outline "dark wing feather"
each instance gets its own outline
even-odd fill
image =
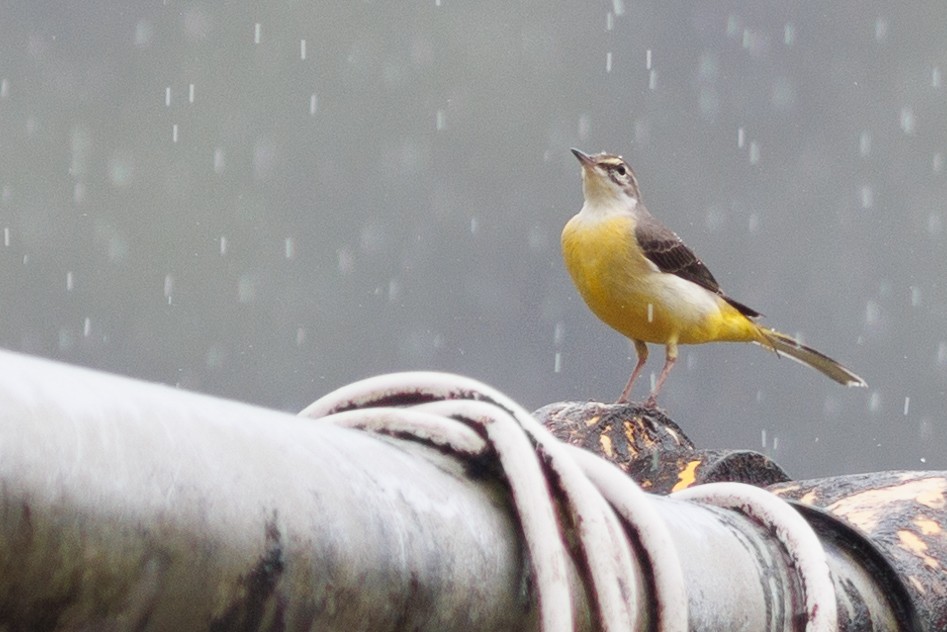
[[[736,301],[725,295],[710,271],[703,263],[683,242],[677,235],[645,211],[639,218],[635,230],[635,236],[645,256],[663,272],[676,275],[719,295],[739,311],[749,317],[758,317],[760,313]]]

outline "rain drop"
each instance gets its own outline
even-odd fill
[[[446,115],[444,109],[437,109],[435,117],[435,127],[437,131],[441,131],[446,129]]]
[[[619,17],[625,13],[625,9],[623,0],[613,0],[613,10],[615,15]]]
[[[144,48],[150,45],[154,32],[154,29],[151,23],[145,20],[141,20],[136,25],[134,39],[134,43],[137,48]]]
[[[74,184],[73,193],[73,199],[75,206],[80,206],[85,196],[85,186],[82,182],[78,182]]]
[[[610,73],[612,69],[612,53],[607,51],[606,56],[606,73]]]
[[[879,392],[875,391],[870,395],[868,403],[868,410],[873,413],[877,413],[881,408],[881,397]]]
[[[172,87],[168,86],[165,91],[165,105],[166,107],[170,107],[171,103],[171,88]]]
[[[652,69],[649,74],[649,90],[655,90],[657,86],[657,71]]]
[[[751,141],[749,147],[749,160],[751,165],[754,165],[758,163],[760,159],[760,151],[759,144],[755,141]]]
[[[337,250],[337,256],[338,260],[337,265],[340,274],[348,274],[354,269],[354,254],[350,247],[343,247]]]
[[[68,271],[66,275],[66,290],[69,292],[73,291],[74,287],[74,277],[72,271]]]
[[[904,400],[903,415],[907,416],[909,412],[910,398],[909,396],[906,396]]]
[[[582,140],[587,140],[589,134],[591,122],[590,119],[590,115],[584,114],[579,117],[578,121],[577,136]]]
[[[228,241],[226,236],[221,236],[219,240],[219,247],[220,255],[223,256],[227,254],[228,245]]]
[[[937,89],[941,88],[942,83],[941,69],[937,66],[933,66],[931,74],[931,84],[933,88]]]
[[[911,286],[910,291],[911,298],[910,299],[912,307],[916,308],[920,306],[921,302],[921,291],[920,287],[916,286]]]
[[[563,321],[557,321],[554,327],[553,337],[553,341],[555,346],[559,346],[563,342],[564,336],[564,325]]]
[[[756,213],[751,213],[748,219],[748,232],[752,234],[756,233],[759,229],[760,219],[759,215]]]
[[[875,39],[880,42],[885,40],[887,36],[888,32],[888,22],[884,18],[878,17],[875,22]]]
[[[787,23],[784,27],[784,44],[787,46],[792,46],[795,42],[795,26],[791,23]]]
[[[245,304],[253,302],[256,298],[256,282],[248,275],[243,275],[238,279],[237,294],[238,303]]]
[[[939,236],[942,230],[942,220],[940,215],[935,212],[931,212],[928,218],[927,227],[928,232],[931,237],[935,237]]]
[[[178,140],[178,124],[173,124],[172,127],[172,142],[177,144]]]
[[[224,171],[225,167],[225,154],[223,148],[215,148],[213,158],[213,169],[216,174],[220,174]]]
[[[865,313],[865,321],[867,325],[875,325],[880,319],[881,312],[879,304],[873,300],[869,300],[866,304]]]
[[[3,238],[5,248],[10,246],[10,228],[8,227],[4,227],[3,232]]]
[[[193,83],[189,84],[188,95],[188,99],[189,103],[193,104],[195,99],[195,86]]]
[[[737,142],[738,148],[742,149],[745,144],[745,130],[743,127],[739,127],[737,131]]]
[[[317,112],[318,108],[318,100],[317,95],[314,93],[310,95],[309,110],[310,116],[314,116]]]
[[[254,28],[254,43],[259,44],[261,40],[261,23],[255,23]]]
[[[306,40],[301,38],[300,43],[300,59],[305,61],[306,57]]]
[[[873,205],[873,192],[871,187],[866,185],[861,187],[860,192],[861,207],[864,209],[870,209]]]
[[[870,154],[871,150],[872,137],[870,131],[864,131],[860,134],[859,141],[859,153],[862,158],[866,157]]]
[[[935,152],[932,157],[932,170],[934,173],[938,173],[942,170],[944,161],[943,154],[939,152]]]
[[[554,355],[554,373],[561,373],[561,352],[556,351]]]
[[[399,281],[395,279],[389,280],[387,297],[389,302],[393,302],[397,301],[401,294],[401,285]]]
[[[286,237],[284,241],[284,257],[287,259],[294,259],[296,252],[295,240],[291,237]]]
[[[171,304],[174,285],[174,278],[171,274],[167,274],[164,281],[164,295],[167,299],[169,304]]]
[[[91,320],[89,317],[85,317],[83,325],[83,337],[89,337],[91,333]]]
[[[915,116],[912,108],[905,106],[900,110],[900,124],[902,131],[906,134],[913,134],[915,129]]]
[[[650,48],[646,50],[646,69],[650,71],[652,68],[652,48],[651,50]]]

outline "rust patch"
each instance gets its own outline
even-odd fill
[[[700,460],[694,460],[687,463],[685,467],[679,472],[678,478],[678,482],[673,486],[671,491],[674,492],[684,489],[690,486],[695,482],[696,476],[696,471],[701,462]]]
[[[907,550],[923,561],[926,566],[935,570],[940,568],[940,563],[934,558],[927,554],[928,545],[923,539],[913,532],[905,529],[902,529],[897,532],[901,547]]]

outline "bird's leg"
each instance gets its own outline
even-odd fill
[[[657,407],[656,398],[662,387],[666,379],[677,359],[677,345],[674,341],[666,345],[666,361],[651,393],[645,403],[645,407],[653,409]]]
[[[647,346],[643,341],[637,340],[633,340],[637,356],[637,362],[627,383],[616,403],[624,403],[628,402],[633,385],[640,373],[647,360],[649,352]]]

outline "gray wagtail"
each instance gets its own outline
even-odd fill
[[[645,406],[656,407],[656,398],[677,358],[679,344],[700,344],[712,342],[752,342],[810,366],[843,385],[866,386],[864,380],[834,360],[786,335],[755,323],[760,313],[727,296],[709,270],[681,240],[677,235],[658,221],[641,202],[637,178],[623,157],[603,153],[591,156],[572,148],[581,165],[584,199],[583,207],[565,226],[560,238],[566,267],[578,291],[593,313],[608,325],[633,341],[637,354],[637,362],[618,402],[626,402],[648,356],[647,342],[666,346],[666,361]]]

